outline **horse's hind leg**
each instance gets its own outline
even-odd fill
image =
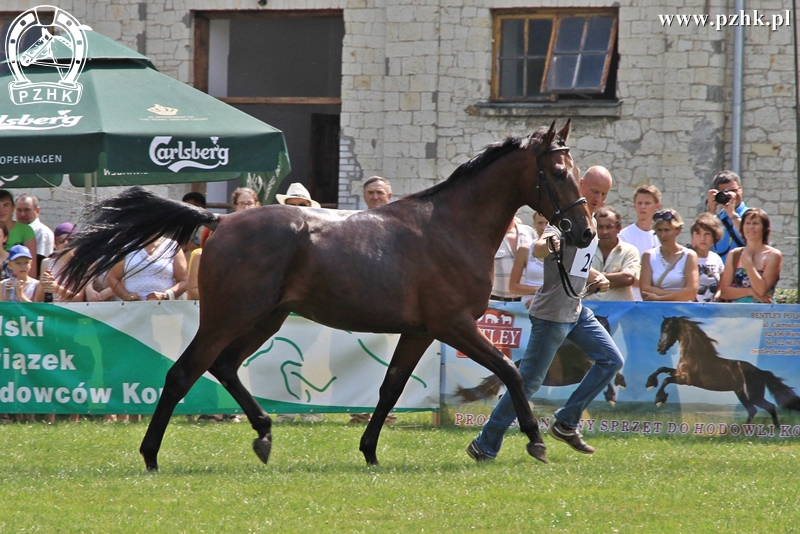
[[[380,389],[379,401],[361,439],[359,448],[369,465],[379,465],[376,452],[379,435],[386,417],[395,405],[412,373],[425,351],[434,340],[429,337],[414,337],[407,335],[401,335]]]
[[[777,412],[776,405],[768,401],[766,398],[762,397],[761,399],[754,401],[755,404],[769,413],[773,421],[773,423],[776,428],[780,428],[780,424],[778,418]]]
[[[242,363],[279,330],[288,315],[288,311],[271,314],[257,322],[253,329],[237,338],[224,349],[209,369],[210,373],[215,376],[241,407],[258,436],[252,444],[255,452],[262,461],[267,464],[271,450],[271,419],[241,382],[237,372]]]
[[[745,423],[750,423],[757,413],[757,410],[754,404],[745,392],[741,390],[735,392],[737,397],[745,408],[748,413],[748,417]]]
[[[217,329],[200,330],[184,352],[167,373],[164,387],[145,435],[140,446],[140,452],[143,456],[147,471],[158,471],[157,457],[167,426],[176,406],[186,395],[194,384],[213,362],[221,350],[229,340],[222,336],[221,330]]]
[[[747,392],[736,392],[737,396],[747,410],[749,416],[746,423],[750,423],[757,413],[756,406],[761,408],[769,413],[776,428],[780,428],[776,406],[765,398],[766,391],[764,382],[758,382],[753,384],[751,376],[746,384]]]

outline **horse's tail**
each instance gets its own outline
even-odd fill
[[[465,404],[489,399],[497,396],[503,384],[501,380],[496,375],[492,374],[482,380],[478,386],[471,388],[465,388],[458,386],[455,392],[455,397]]]
[[[800,411],[800,399],[792,388],[785,384],[782,378],[778,377],[769,371],[759,369],[762,378],[765,384],[775,399],[779,406],[796,411]]]
[[[220,216],[188,204],[160,197],[149,191],[137,186],[89,206],[85,211],[78,226],[78,232],[72,236],[67,250],[62,253],[74,252],[62,271],[62,282],[67,288],[76,291],[83,287],[93,278],[107,271],[130,253],[140,250],[160,237],[167,237],[177,242],[179,246],[185,245],[191,238],[199,224],[215,229]]]

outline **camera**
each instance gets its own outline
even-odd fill
[[[718,191],[715,195],[715,201],[719,204],[727,205],[730,200],[731,200],[732,196],[728,193],[724,191]]]

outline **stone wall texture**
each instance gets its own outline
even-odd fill
[[[720,0],[310,0],[269,0],[263,8],[254,0],[112,0],[108,1],[66,0],[58,4],[95,29],[151,57],[161,71],[186,83],[193,83],[193,10],[286,9],[342,9],[346,28],[342,57],[340,173],[340,208],[364,208],[360,195],[363,181],[373,174],[390,178],[396,197],[436,184],[490,143],[510,135],[523,135],[553,120],[573,119],[572,152],[582,170],[597,164],[609,167],[616,182],[607,203],[621,211],[625,222],[635,222],[631,196],[638,185],[651,183],[663,191],[663,205],[676,208],[688,223],[703,209],[705,194],[715,173],[730,166],[733,63],[733,30],[727,27],[662,25],[659,15],[733,15],[733,2]],[[492,61],[492,9],[533,6],[547,8],[616,7],[619,13],[618,49],[620,56],[617,87],[619,105],[601,108],[577,105],[503,108],[481,105],[489,102]],[[754,24],[745,28],[741,174],[747,205],[765,208],[772,218],[774,244],[785,253],[781,287],[797,286],[798,189],[795,54],[792,37],[796,22],[793,16],[790,27],[772,28]],[[43,219],[56,224],[80,192],[53,190],[47,196],[47,210],[59,215]],[[763,0],[747,9],[758,9],[768,22],[774,14],[784,14],[789,4],[775,0]],[[25,10],[38,2],[5,0],[2,10]],[[186,190],[186,186],[164,187],[164,194],[175,196]],[[687,230],[681,240],[689,242]]]

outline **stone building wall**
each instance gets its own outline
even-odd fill
[[[340,208],[364,208],[360,199],[363,180],[375,174],[389,178],[398,197],[438,183],[487,144],[509,135],[523,135],[555,119],[573,118],[572,151],[582,170],[599,163],[610,169],[617,183],[607,201],[633,223],[632,193],[639,184],[652,183],[664,192],[663,205],[677,208],[688,222],[703,208],[705,193],[715,172],[730,166],[733,32],[730,28],[661,26],[659,14],[732,15],[733,0],[622,0],[278,0],[269,0],[265,9],[344,9],[345,32],[342,58],[340,172]],[[619,7],[618,105],[604,107],[571,105],[505,108],[488,106],[492,63],[492,8],[526,7],[534,3],[539,7]],[[791,287],[797,284],[797,151],[795,109],[796,95],[792,28],[745,27],[742,177],[747,205],[764,207],[772,218],[774,243],[785,253],[781,285]],[[257,0],[109,0],[66,0],[58,4],[97,30],[151,57],[161,72],[192,84],[193,35],[191,10],[258,9]],[[763,0],[747,7],[770,15],[785,12],[781,0]],[[54,210],[66,210],[72,195],[54,189],[51,194]],[[24,10],[40,2],[13,0],[4,2],[3,10]],[[187,186],[174,186],[163,193],[178,197]]]

